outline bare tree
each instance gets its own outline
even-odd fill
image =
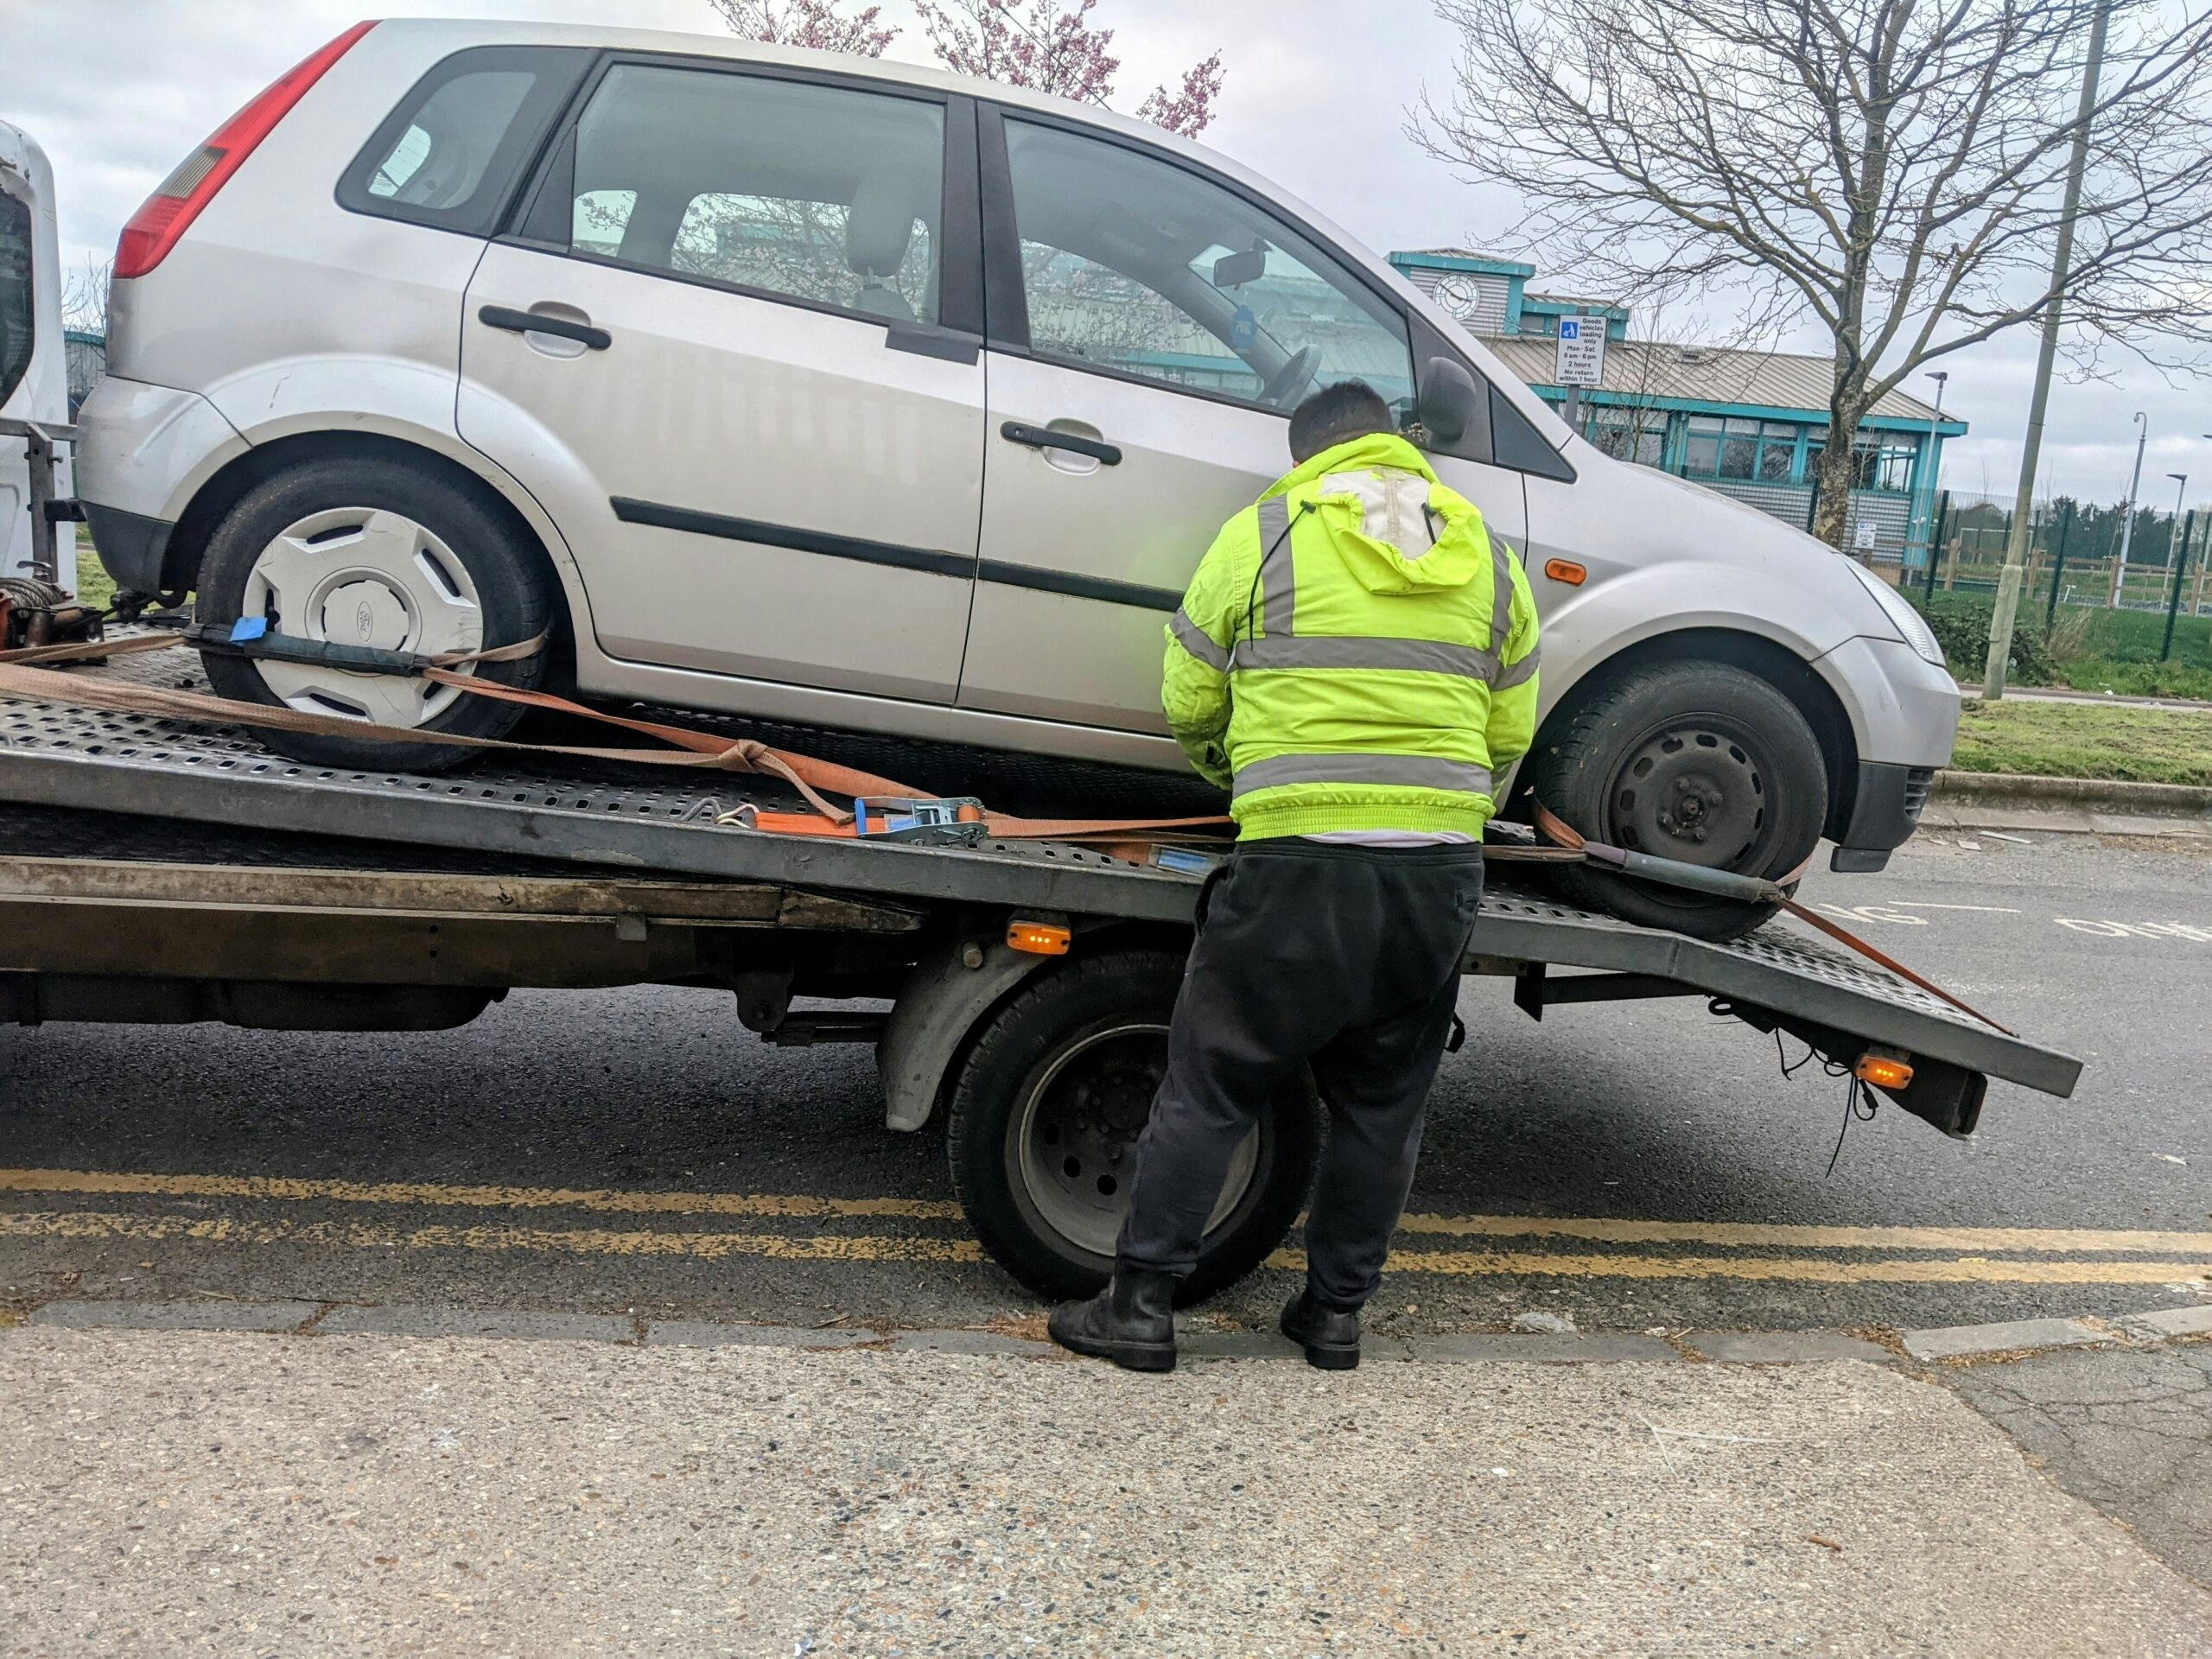
[[[1928,362],[2042,316],[2055,297],[2049,277],[2090,18],[2101,3],[2113,8],[2113,44],[2089,123],[2090,162],[2063,312],[2094,347],[2110,341],[2148,355],[2152,340],[2187,348],[2212,340],[2212,13],[2153,0],[1437,0],[1439,14],[1461,31],[1457,91],[1446,108],[1426,98],[1413,118],[1415,138],[1471,179],[1513,189],[1531,210],[1518,235],[1531,252],[1624,299],[1733,286],[1745,318],[1771,332],[1809,319],[1830,337],[1834,369],[1815,533],[1840,547],[1847,516],[1853,435],[1871,405]]]
[[[880,24],[880,6],[870,5],[850,16],[842,11],[842,0],[787,0],[779,7],[774,0],[709,0],[733,32],[747,38],[870,58],[880,57],[898,32],[895,28]]]
[[[70,274],[64,282],[60,304],[64,330],[105,336],[112,261],[97,261],[88,256],[80,269]]]

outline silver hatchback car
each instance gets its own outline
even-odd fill
[[[1544,617],[1544,726],[1521,778],[1582,830],[1645,850],[1775,876],[1796,869],[1827,835],[1839,868],[1875,869],[1905,837],[1955,734],[1958,694],[1922,620],[1871,572],[1771,518],[1583,443],[1451,317],[1321,217],[1221,156],[1106,112],[929,71],[713,38],[505,23],[388,22],[352,29],[267,90],[181,164],[124,230],[114,273],[109,375],[83,409],[79,485],[99,555],[122,585],[195,595],[201,621],[263,618],[284,639],[460,654],[551,634],[549,650],[471,671],[522,685],[568,678],[582,694],[1166,769],[1183,766],[1157,703],[1163,623],[1217,525],[1285,468],[1287,413],[1317,385],[1361,378],[1411,415],[1444,379],[1463,392],[1459,430],[1427,434],[1438,470],[1527,561]],[[422,680],[355,672],[308,651],[288,661],[211,652],[208,674],[227,695],[401,727],[495,734],[515,709]],[[454,751],[364,740],[286,737],[286,749],[325,764],[435,765]],[[1714,926],[1693,896],[1646,893],[1611,906],[1675,926]]]

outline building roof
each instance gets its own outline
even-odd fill
[[[1449,268],[1475,268],[1498,274],[1525,277],[1535,275],[1535,266],[1524,261],[1479,249],[1461,247],[1446,247],[1408,251],[1394,251],[1388,257],[1390,263],[1404,270],[1408,264]]]
[[[1625,315],[1628,309],[1618,302],[1590,297],[1524,290],[1524,302],[1535,302],[1547,305],[1581,306],[1599,313],[1613,313]]]
[[[1606,346],[1603,391],[1621,397],[1820,412],[1828,406],[1834,365],[1825,357],[1637,340],[1613,340]],[[1539,335],[1487,337],[1483,341],[1516,376],[1534,387],[1552,385],[1557,347],[1554,339]],[[1927,422],[1936,413],[1931,405],[1901,391],[1892,391],[1876,401],[1869,416],[1891,420]],[[1942,429],[1964,431],[1964,424],[1946,417]]]

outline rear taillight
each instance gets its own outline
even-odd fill
[[[278,79],[227,121],[175,169],[136,213],[121,234],[111,274],[118,278],[137,277],[156,268],[190,224],[257,146],[308,91],[375,22],[368,20],[353,27]]]

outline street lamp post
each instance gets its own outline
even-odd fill
[[[1936,555],[1936,541],[1935,507],[1939,481],[1940,429],[1943,397],[1948,376],[1948,371],[1930,372],[1929,378],[1936,383],[1936,393],[1929,430],[1927,463],[1923,470],[1927,474],[1926,510],[1923,519],[1927,537],[1926,556],[1932,569]]]
[[[2116,607],[2120,602],[2127,565],[2145,449],[2147,441],[2147,416],[2142,411],[2137,411],[2132,419],[2141,425],[2133,468],[2126,503],[2122,537],[2113,575],[2111,604]]]

